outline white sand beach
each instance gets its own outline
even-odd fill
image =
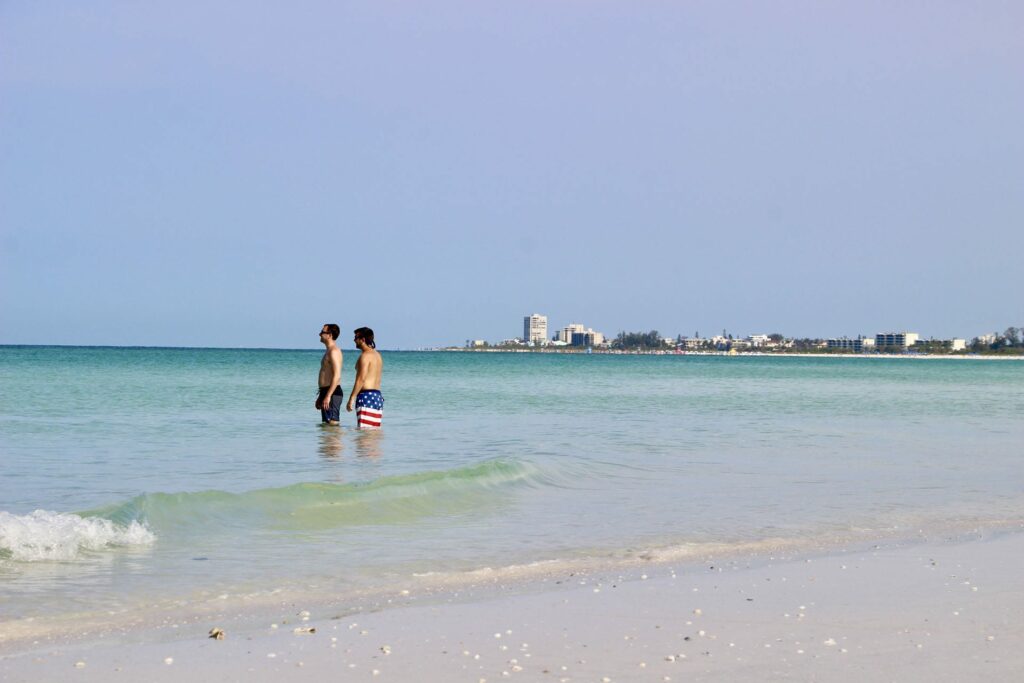
[[[879,547],[872,550],[788,559],[752,558],[685,566],[652,563],[621,576],[596,574],[553,577],[541,583],[497,587],[486,596],[456,594],[404,606],[338,617],[335,608],[290,604],[274,620],[261,623],[204,619],[146,632],[112,632],[67,642],[40,643],[0,657],[0,677],[5,681],[207,681],[351,680],[396,681],[763,681],[1016,681],[1024,672],[1024,534],[1012,533],[985,540]],[[223,641],[207,637],[213,626],[225,629]]]

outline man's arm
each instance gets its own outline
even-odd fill
[[[352,412],[354,406],[354,402],[365,380],[366,369],[365,354],[361,354],[359,359],[357,360],[355,378],[351,394],[346,407],[347,412]]]

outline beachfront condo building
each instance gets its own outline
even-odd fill
[[[571,323],[558,331],[557,337],[558,341],[564,342],[568,344],[572,343],[573,334],[586,332],[583,324],[575,323]]]
[[[529,316],[524,317],[524,328],[523,338],[526,343],[534,345],[542,345],[547,343],[547,339],[548,329],[546,316],[535,313]]]
[[[848,350],[857,353],[874,350],[876,343],[875,339],[860,337],[856,339],[849,339],[845,338],[831,339],[827,340],[827,348],[831,349]]]
[[[605,340],[603,333],[597,332],[590,328],[586,328],[583,324],[575,323],[571,323],[560,330],[557,334],[557,341],[574,346],[598,346],[603,344]]]
[[[581,332],[573,332],[570,342],[571,346],[588,347],[598,346],[604,343],[604,335],[589,328]]]
[[[892,347],[905,349],[915,344],[919,339],[919,334],[910,332],[901,332],[899,333],[892,332],[876,334],[875,339],[875,344],[877,348]]]

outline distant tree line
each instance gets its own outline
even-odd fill
[[[667,348],[662,336],[655,329],[648,332],[620,332],[617,336],[611,343],[611,347],[615,349],[632,350],[654,350]]]
[[[920,340],[913,345],[912,350],[917,353],[921,353],[937,355],[954,353],[946,345],[944,341],[931,339],[932,340]],[[890,351],[889,347],[881,347],[881,351]]]
[[[819,350],[820,345],[824,342],[820,339],[802,338],[794,338],[792,347],[793,351],[808,352]]]
[[[1024,327],[1016,327],[1010,326],[1001,334],[995,334],[993,339],[989,338],[983,339],[975,337],[970,344],[970,351],[982,353],[1006,353],[1015,354],[1024,353]]]

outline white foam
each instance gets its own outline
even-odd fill
[[[17,561],[63,561],[76,559],[84,551],[94,551],[117,546],[143,546],[152,544],[156,539],[155,535],[143,525],[135,521],[126,526],[116,524],[110,520],[99,518],[86,518],[73,514],[38,510],[26,515],[16,515],[0,510],[0,557],[9,554],[10,559]]]

